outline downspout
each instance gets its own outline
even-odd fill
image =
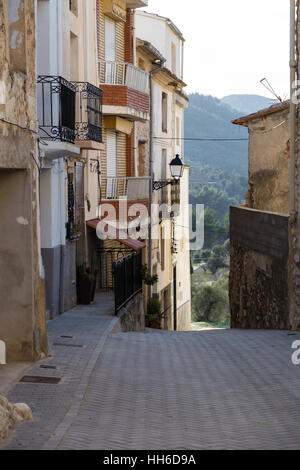
[[[59,177],[59,193],[60,203],[59,207],[61,224],[60,235],[60,270],[59,277],[60,275],[59,284],[59,312],[60,314],[64,313],[65,309],[65,300],[64,296],[65,292],[65,280],[64,276],[65,272],[66,248],[65,233],[65,225],[64,221],[63,200],[62,196],[64,187],[64,184],[61,188],[62,182],[61,177]],[[62,2],[56,0],[57,22],[57,69],[56,74],[60,76],[64,76],[63,63],[63,34],[62,27],[63,29],[62,20]],[[59,165],[59,171],[63,171],[65,164],[65,159],[60,157],[58,167]],[[63,176],[65,176],[65,172],[64,170]]]
[[[153,75],[161,70],[163,66],[164,62],[162,60],[158,66],[150,72],[150,119],[150,134],[149,155],[150,159],[149,172],[150,179],[149,180],[149,206],[150,215],[149,213],[150,221],[149,219],[148,237],[149,241],[148,246],[148,271],[151,276],[152,274],[152,214],[153,192],[153,155],[154,139],[153,133],[154,127],[153,123],[154,113],[154,107],[153,84]],[[150,300],[152,293],[152,289],[150,285],[148,291],[148,297]]]
[[[297,105],[293,99],[295,88],[297,70],[296,49],[296,0],[290,0],[290,218],[292,226],[295,223],[296,215],[297,214],[295,204],[295,162],[296,140],[296,121]]]
[[[62,26],[63,28],[62,21],[62,4],[63,3],[58,0],[57,1],[56,3],[57,7],[57,75],[62,76],[64,75],[63,64],[63,60],[62,41]]]

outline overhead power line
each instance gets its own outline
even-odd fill
[[[176,140],[195,141],[219,141],[223,142],[240,141],[248,141],[248,138],[229,138],[225,139],[219,138],[176,138],[158,137],[154,137],[154,139],[161,140]]]

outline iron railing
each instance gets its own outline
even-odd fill
[[[115,298],[115,311],[116,315],[126,304],[140,292],[142,291],[142,279],[141,275],[142,261],[142,254],[140,250],[118,260],[113,263],[114,288]]]
[[[75,140],[82,141],[91,140],[97,142],[102,143],[102,100],[103,94],[102,90],[87,82],[72,82],[76,89],[76,111],[75,134]]]
[[[102,182],[101,187],[101,199],[106,199],[117,200],[126,198],[129,200],[143,200],[149,198],[149,177],[111,177],[107,176],[101,178]]]
[[[98,63],[100,84],[109,85],[122,85],[144,93],[148,93],[149,75],[148,73],[129,63],[107,61],[101,60]]]
[[[37,81],[37,105],[39,128],[39,136],[44,140],[62,141],[71,143],[75,143],[75,104],[76,86],[59,76],[51,76],[39,75]]]

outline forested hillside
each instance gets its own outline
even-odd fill
[[[234,110],[228,105],[215,97],[196,94],[189,95],[190,100],[189,107],[185,113],[185,138],[223,139],[239,139],[248,138],[248,132],[245,128],[231,124],[231,120],[240,116],[240,112]],[[248,157],[248,145],[247,141],[243,142],[235,141],[222,142],[214,141],[185,141],[185,158],[186,162],[192,165],[194,170],[200,167],[207,165],[212,169],[233,170],[242,175],[247,175]]]

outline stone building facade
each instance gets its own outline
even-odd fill
[[[37,139],[36,84],[36,67],[35,54],[36,50],[35,7],[35,0],[5,0],[0,2],[0,176],[0,295],[1,299],[0,314],[0,339],[6,343],[8,361],[17,360],[33,360],[39,358],[46,350],[45,312],[44,306],[43,272],[40,251],[39,222],[39,169]]]
[[[291,238],[290,193],[290,102],[287,101],[234,120],[233,124],[248,127],[249,135],[249,184],[245,207],[231,207],[230,218],[231,257],[230,266],[230,292],[231,326],[235,328],[285,329],[292,329],[296,327],[291,317],[290,304],[293,294],[290,288],[292,279],[290,242]]]
[[[137,52],[136,56],[137,64],[148,72],[152,74],[152,94],[151,105],[153,109],[152,134],[152,158],[149,153],[148,166],[145,162],[144,157],[150,145],[136,145],[138,150],[136,159],[140,168],[148,173],[155,181],[171,179],[169,164],[177,153],[184,161],[184,112],[188,105],[188,99],[183,90],[186,85],[183,80],[183,49],[184,39],[181,33],[170,19],[142,11],[137,11],[136,17]],[[169,330],[189,330],[191,321],[191,303],[188,198],[189,184],[189,167],[185,165],[182,178],[179,185],[166,187],[157,191],[152,191],[152,203],[157,209],[152,210],[151,243],[150,249],[151,255],[148,259],[152,274],[158,275],[158,283],[152,287],[152,295],[159,299],[164,316],[162,327]],[[141,136],[149,129],[144,124],[143,131],[140,127]],[[148,140],[150,144],[151,135]]]

